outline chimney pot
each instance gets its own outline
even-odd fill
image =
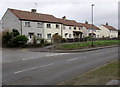
[[[37,10],[35,9],[31,9],[31,12],[36,13]]]
[[[108,23],[105,24],[108,25]]]
[[[65,16],[63,17],[61,18],[65,20],[66,20],[66,16]]]

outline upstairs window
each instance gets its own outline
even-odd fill
[[[76,30],[76,27],[74,27],[74,30]]]
[[[47,28],[51,28],[51,24],[47,24]]]
[[[59,29],[60,29],[60,28],[59,24],[56,24],[56,28]]]
[[[37,24],[38,29],[39,28],[43,28],[43,23],[39,22]]]
[[[30,27],[30,22],[25,22],[25,25],[26,27]]]

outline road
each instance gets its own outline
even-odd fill
[[[3,85],[54,85],[60,82],[65,80],[76,76],[86,72],[99,66],[105,64],[114,60],[117,60],[118,56],[118,47],[112,47],[114,48],[109,48],[97,50],[84,52],[74,53],[50,53],[32,52],[25,52],[10,50],[3,50],[3,55],[4,61],[2,65],[3,69],[2,73],[3,79]]]

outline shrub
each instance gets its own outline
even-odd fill
[[[92,38],[91,36],[87,36],[86,38],[85,36],[85,41],[89,41],[93,39]]]
[[[13,37],[15,37],[19,35],[21,34],[17,31],[19,30],[13,29],[12,28],[12,33]]]
[[[12,38],[12,33],[8,31],[4,32],[3,31],[2,38],[2,45],[5,46],[9,44]]]
[[[61,38],[63,37],[57,34],[54,34],[52,37],[53,44],[54,43],[61,43],[67,41],[63,38]]]
[[[11,39],[11,40],[8,44],[8,46],[12,47],[23,46],[27,43],[28,38],[24,35],[19,35],[15,37]]]

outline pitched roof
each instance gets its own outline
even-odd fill
[[[9,9],[10,11],[16,15],[19,19],[26,20],[40,21],[50,22],[54,22],[58,23],[58,22],[54,16],[53,15],[43,14],[39,13],[35,13],[27,11],[16,10],[14,9]]]
[[[16,15],[19,19],[24,20],[38,21],[48,22],[61,23],[65,25],[72,26],[82,26],[79,24],[74,20],[66,20],[59,18],[57,18],[52,15],[47,14],[35,13],[27,11],[18,10],[14,9],[11,9],[9,8],[10,11]]]
[[[92,24],[80,23],[78,24],[80,24],[88,29],[92,29]],[[100,30],[99,28],[94,25],[93,24],[93,29]]]
[[[106,25],[102,25],[105,27],[110,30],[118,30],[114,28],[114,27]]]
[[[61,23],[65,25],[72,26],[74,26],[79,27],[83,25],[81,25],[74,20],[68,20],[57,18],[57,20]]]

